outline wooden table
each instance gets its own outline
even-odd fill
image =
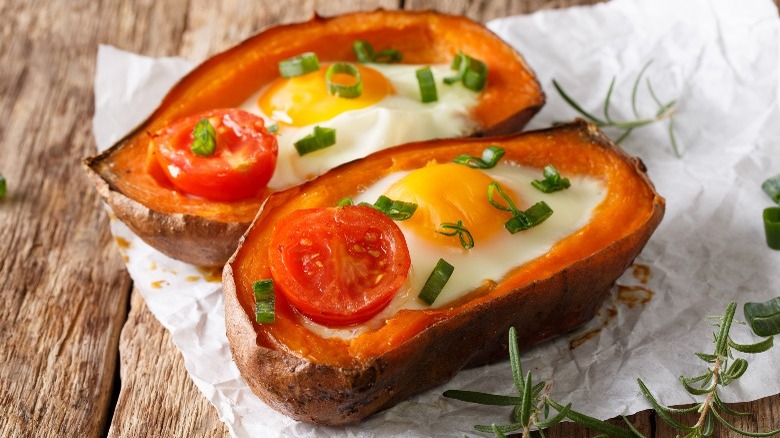
[[[9,193],[0,203],[0,313],[0,436],[226,436],[228,430],[187,376],[180,353],[173,346],[168,332],[156,321],[133,286],[108,231],[107,214],[80,167],[81,158],[96,151],[90,128],[93,109],[93,83],[97,45],[103,43],[150,56],[180,56],[199,61],[240,41],[266,25],[306,20],[315,10],[325,16],[358,9],[430,8],[466,15],[479,21],[542,9],[590,3],[594,0],[455,1],[439,2],[421,0],[265,1],[158,0],[154,1],[30,0],[0,0],[0,171],[8,180]],[[780,395],[735,406],[758,414],[736,424],[751,431],[780,427]],[[647,410],[631,417],[634,423],[649,436],[669,437],[675,434]],[[548,436],[589,436],[585,430],[570,424],[555,428]]]

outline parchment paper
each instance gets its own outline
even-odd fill
[[[629,270],[617,283],[626,286],[641,286],[649,291],[618,292],[618,288],[589,326],[523,353],[524,366],[541,379],[554,379],[553,396],[588,414],[604,419],[649,408],[640,395],[635,380],[640,376],[664,404],[679,404],[693,401],[680,386],[676,377],[701,372],[703,364],[691,353],[711,350],[711,328],[704,317],[722,314],[728,301],[762,301],[780,295],[780,253],[770,250],[764,242],[761,213],[771,202],[760,189],[761,181],[780,172],[780,21],[771,1],[625,1],[501,19],[489,23],[490,28],[520,50],[537,73],[549,97],[546,107],[530,124],[534,129],[576,116],[552,88],[553,77],[586,108],[598,112],[612,77],[617,76],[611,114],[614,119],[632,118],[630,99],[632,82],[647,60],[653,60],[646,73],[661,101],[679,100],[675,126],[683,158],[674,157],[664,123],[636,130],[622,146],[643,159],[659,192],[667,199],[667,213],[661,225],[636,262],[649,268],[649,276]],[[232,361],[225,333],[223,301],[218,273],[210,273],[170,259],[150,248],[114,219],[111,224],[130,273],[152,312],[173,335],[173,342],[182,351],[189,374],[235,436],[459,436],[473,433],[474,423],[509,422],[509,409],[485,408],[442,398],[446,388],[512,393],[510,368],[506,362],[461,372],[451,382],[417,396],[350,428],[320,428],[295,422],[268,408],[249,390]],[[94,131],[100,151],[106,148],[151,112],[166,89],[194,65],[181,59],[153,60],[101,45],[96,78]],[[726,401],[749,401],[780,392],[780,379],[769,378],[780,364],[780,347],[751,358],[747,374],[723,393]],[[657,109],[644,86],[639,90],[638,110],[651,117]],[[747,327],[732,331],[739,342],[755,341]]]

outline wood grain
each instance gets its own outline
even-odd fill
[[[199,61],[240,41],[267,25],[307,19],[316,11],[326,16],[358,9],[389,8],[430,9],[463,14],[480,21],[547,8],[589,4],[592,0],[457,0],[297,1],[117,0],[32,1],[0,0],[0,158],[0,172],[8,179],[9,193],[0,203],[0,404],[0,436],[95,436],[107,433],[112,436],[226,436],[228,431],[186,373],[181,356],[171,342],[169,334],[152,315],[137,292],[131,292],[131,283],[108,231],[105,211],[81,172],[79,160],[95,150],[90,128],[93,109],[91,90],[98,42],[150,56],[180,56]],[[780,395],[732,407],[758,413],[734,423],[747,430],[765,430],[780,427]],[[632,416],[632,421],[649,436],[671,437],[676,434],[648,411]],[[562,437],[593,436],[578,426],[566,423],[547,432],[547,436]],[[114,382],[121,376],[121,390],[117,396]],[[720,429],[717,436],[736,436]]]

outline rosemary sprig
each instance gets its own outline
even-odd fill
[[[661,121],[668,120],[668,135],[675,156],[679,158],[682,156],[677,143],[674,131],[674,116],[676,112],[676,100],[663,103],[657,96],[648,78],[646,82],[649,94],[658,107],[656,114],[652,117],[641,116],[637,108],[637,95],[643,77],[652,60],[644,65],[637,76],[633,85],[631,97],[631,107],[635,120],[617,121],[610,116],[610,106],[616,80],[616,76],[613,76],[603,104],[603,118],[598,117],[587,111],[570,96],[554,78],[553,85],[562,98],[576,111],[584,117],[599,127],[614,128],[623,131],[614,142],[620,143],[627,138],[637,128]]]
[[[675,429],[683,432],[685,438],[711,437],[717,422],[735,433],[752,437],[766,437],[780,434],[780,429],[762,432],[752,432],[739,429],[724,418],[724,414],[732,416],[750,416],[750,413],[738,412],[728,407],[719,396],[718,389],[728,385],[740,378],[749,367],[745,358],[734,358],[733,351],[752,354],[766,351],[774,345],[772,335],[755,344],[741,344],[734,341],[730,334],[737,303],[731,301],[723,316],[715,317],[713,325],[718,328],[714,335],[715,347],[713,353],[693,353],[708,365],[706,371],[694,377],[680,377],[680,382],[687,392],[696,396],[705,396],[704,400],[688,408],[673,408],[660,404],[641,379],[637,379],[641,392],[662,420]],[[611,437],[644,437],[626,418],[622,417],[628,429],[624,429],[575,411],[570,404],[562,405],[549,396],[552,383],[540,382],[534,384],[531,372],[523,374],[515,328],[511,327],[508,345],[513,380],[518,396],[507,396],[470,391],[450,390],[443,393],[445,397],[478,404],[498,406],[514,406],[511,417],[513,422],[509,424],[476,425],[475,429],[481,432],[492,433],[497,437],[503,437],[506,432],[522,431],[522,438],[530,437],[531,428],[538,428],[540,436],[544,437],[544,429],[568,419],[585,427]],[[683,414],[699,412],[698,421],[692,426],[688,426],[674,419],[671,414]],[[772,302],[758,304],[769,306]]]
[[[718,318],[714,324],[718,329],[714,334],[715,347],[712,354],[694,353],[698,358],[708,364],[706,371],[694,377],[679,377],[680,381],[686,391],[695,396],[705,396],[704,400],[688,408],[682,409],[671,408],[660,404],[641,379],[637,379],[642,394],[651,404],[661,419],[672,427],[685,433],[684,437],[707,437],[712,435],[716,421],[732,431],[741,435],[755,437],[762,437],[780,434],[780,429],[763,432],[750,432],[739,429],[724,418],[723,413],[734,416],[750,416],[750,413],[736,412],[725,405],[718,393],[719,387],[725,387],[741,377],[749,367],[745,358],[734,358],[733,350],[744,353],[758,353],[766,351],[773,346],[773,336],[754,344],[739,344],[732,340],[730,333],[736,308],[736,302],[730,302],[723,316]],[[692,426],[687,426],[672,418],[670,414],[687,413],[696,412],[700,414],[697,422]]]
[[[522,438],[529,438],[532,426],[537,428],[544,437],[542,430],[559,423],[567,418],[592,430],[600,432],[613,437],[633,437],[640,436],[632,430],[623,429],[573,410],[571,404],[563,405],[550,398],[549,392],[552,384],[542,381],[534,384],[531,372],[523,374],[516,331],[513,326],[509,331],[509,349],[510,361],[514,383],[519,396],[507,396],[470,391],[450,390],[443,393],[445,397],[478,404],[501,406],[514,406],[512,414],[513,423],[501,425],[494,424],[488,425],[476,425],[475,430],[482,432],[493,433],[498,437],[502,437],[507,432],[522,431]]]

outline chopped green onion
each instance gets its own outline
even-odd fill
[[[359,63],[390,63],[402,61],[402,55],[399,51],[391,49],[385,49],[376,54],[370,43],[362,40],[356,40],[353,44],[353,48]]]
[[[295,142],[294,145],[299,155],[302,156],[318,150],[326,148],[335,144],[336,142],[336,131],[332,128],[324,128],[319,126],[315,126],[312,134],[310,134]]]
[[[458,236],[461,244],[466,250],[470,249],[474,247],[474,241],[473,237],[469,231],[463,226],[463,222],[460,220],[456,223],[451,223],[445,222],[440,224],[440,228],[447,230],[453,230],[451,231],[440,231],[436,230],[435,232],[446,236]]]
[[[396,221],[402,221],[411,218],[417,208],[417,204],[398,200],[393,200],[387,196],[381,195],[374,204],[362,203],[360,205],[369,206],[385,214],[393,220]]]
[[[319,70],[319,63],[316,53],[308,52],[279,62],[278,66],[281,76],[285,78],[289,78],[303,75]]]
[[[335,63],[330,65],[326,73],[326,80],[328,87],[328,92],[332,95],[344,98],[358,98],[362,93],[362,79],[359,70],[354,64],[346,63]],[[337,74],[347,74],[353,76],[355,79],[355,83],[351,85],[344,85],[333,82],[332,77]]]
[[[435,267],[423,287],[418,297],[420,299],[428,305],[432,305],[450,278],[454,270],[454,267],[443,259],[439,259]]]
[[[275,305],[274,285],[272,279],[255,281],[253,287],[256,303],[255,307],[256,317],[256,322],[261,324],[266,323],[273,323],[275,319],[274,303]]]
[[[780,250],[780,207],[769,207],[764,210],[763,216],[766,240],[768,246],[773,249]]]
[[[491,182],[488,187],[488,200],[491,205],[498,209],[503,211],[507,211],[513,214],[519,211],[509,196],[504,193],[500,185],[496,182]],[[494,191],[497,191],[500,196],[507,202],[507,206],[503,206],[494,200]]]
[[[755,303],[749,302],[744,304],[744,314],[754,333],[760,336],[772,336],[780,334],[780,296],[766,302],[760,303]]]
[[[412,217],[418,206],[414,203],[395,200],[383,195],[381,195],[373,205],[367,202],[362,202],[357,205],[370,207],[382,212],[393,220],[398,221],[406,220]],[[349,196],[339,201],[337,206],[342,207],[355,205],[353,200]]]
[[[216,145],[216,133],[214,128],[208,119],[203,118],[198,121],[193,130],[193,142],[191,145],[191,151],[195,154],[201,156],[209,156],[215,153]]]
[[[509,212],[514,216],[505,223],[505,228],[512,234],[531,228],[540,224],[552,215],[553,211],[544,201],[538,202],[524,211],[518,210],[511,198],[503,192],[500,185],[496,182],[491,182],[488,187],[488,200],[491,205],[500,210]],[[506,206],[498,203],[494,198],[495,190],[507,204]]]
[[[777,175],[764,181],[761,187],[766,194],[776,203],[780,203],[780,175]]]
[[[553,211],[543,200],[533,205],[523,212],[519,212],[505,223],[505,228],[512,234],[531,228],[540,224],[552,215]]]
[[[421,101],[424,103],[434,102],[438,100],[437,91],[435,81],[430,67],[425,67],[420,69],[416,70],[416,75],[420,91]]]
[[[532,186],[545,193],[550,193],[561,190],[566,189],[570,187],[570,182],[568,178],[562,178],[555,167],[552,165],[547,165],[543,171],[544,180],[535,180],[531,182]]]
[[[466,165],[469,167],[483,169],[489,169],[495,167],[505,153],[504,149],[497,146],[491,145],[486,148],[483,152],[481,158],[479,158],[466,154],[461,154],[454,159],[454,163]]]
[[[1,199],[5,196],[7,189],[6,184],[6,180],[3,175],[0,174],[0,199]]]
[[[471,57],[460,51],[455,57],[451,65],[451,70],[457,70],[456,75],[444,79],[443,82],[449,86],[459,81],[463,83],[464,87],[476,92],[482,91],[486,83],[488,71],[486,64],[478,59]]]
[[[272,124],[267,127],[267,131],[270,133],[274,133],[278,132],[279,127],[278,123],[273,123],[275,124]]]

